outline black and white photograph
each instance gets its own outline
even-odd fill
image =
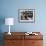
[[[35,9],[19,9],[18,13],[19,17],[19,22],[32,22],[32,24],[35,20]]]

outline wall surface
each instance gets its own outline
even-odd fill
[[[17,31],[23,31],[21,32],[27,31],[31,32],[32,31],[36,31],[45,32],[46,30],[46,20],[45,22],[46,18],[46,0],[0,0],[1,5],[0,6],[1,14],[0,12],[0,17],[3,17],[1,18],[6,17],[4,18],[9,17],[13,17],[15,20],[14,26],[11,27],[11,31],[14,31],[12,32]],[[29,9],[27,8],[35,9],[35,23],[19,23],[18,20],[18,9],[23,9],[25,8]],[[8,31],[8,25],[7,27],[4,23],[1,27],[1,31],[3,32]]]

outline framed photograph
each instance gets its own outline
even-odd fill
[[[18,12],[19,17],[18,15],[19,20],[18,18],[19,22],[25,22],[23,23],[28,22],[34,23],[35,21],[35,9],[19,9]]]

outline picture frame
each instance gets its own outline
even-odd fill
[[[35,9],[19,9],[18,12],[18,18],[19,22],[26,23],[34,23],[35,21]]]

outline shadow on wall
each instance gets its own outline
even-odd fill
[[[5,21],[5,17],[4,16],[0,16],[0,46],[3,46],[3,35],[4,33],[2,31],[2,25],[4,25]]]

